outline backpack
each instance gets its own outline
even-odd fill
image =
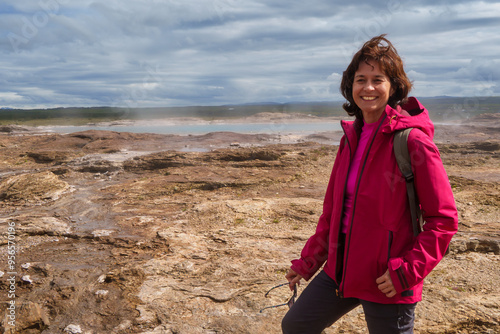
[[[423,221],[422,213],[420,207],[414,184],[414,177],[411,166],[411,161],[407,143],[409,134],[413,128],[407,128],[405,129],[396,131],[393,144],[394,148],[394,152],[398,166],[406,182],[407,196],[409,201],[412,223],[414,236],[416,237],[422,231]]]

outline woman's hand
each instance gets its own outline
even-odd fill
[[[396,291],[389,273],[388,269],[382,276],[376,279],[376,282],[378,285],[379,290],[385,294],[388,298],[395,296],[397,292]]]
[[[299,284],[300,286],[300,281],[303,277],[294,271],[295,270],[290,269],[286,276],[285,276],[286,278],[289,282],[289,286],[291,290],[293,290],[295,286],[295,284]]]

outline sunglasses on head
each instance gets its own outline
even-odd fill
[[[288,306],[290,309],[295,302],[295,300],[297,296],[297,285],[294,285],[293,294],[289,300],[285,303],[271,306],[266,307],[260,310],[260,313],[267,309],[280,307],[283,306]],[[269,293],[275,289],[284,286],[289,286],[289,284],[288,282],[273,287],[269,290],[268,290],[264,296],[267,297],[268,297]]]

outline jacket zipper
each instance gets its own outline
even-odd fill
[[[387,260],[389,263],[390,258],[390,254],[392,245],[393,237],[393,232],[391,231],[389,231],[389,235],[388,248]]]
[[[343,298],[344,292],[346,272],[347,270],[347,261],[349,254],[350,240],[354,218],[354,213],[356,206],[357,195],[359,188],[361,178],[364,172],[364,168],[365,168],[369,153],[374,142],[376,136],[386,117],[386,114],[384,114],[383,118],[380,122],[373,135],[372,134],[372,139],[370,143],[366,152],[361,170],[359,177],[357,181],[356,189],[354,195],[353,208],[353,212],[349,228],[348,235],[346,238],[344,254],[345,259],[343,265],[343,270],[341,283],[339,288],[337,294],[340,298]],[[347,185],[347,178],[346,183]]]
[[[353,154],[349,139],[346,133],[346,131],[344,127],[341,122],[341,126],[344,132],[346,140],[346,144],[349,149],[349,157],[350,157],[349,161],[351,161],[353,157]],[[347,186],[347,181],[348,177],[346,177],[346,180],[344,184],[344,188],[342,198],[343,198],[342,203],[342,207],[343,207],[345,199],[345,195]],[[340,239],[340,235],[342,230],[342,216],[341,214],[338,235],[338,240]],[[336,289],[336,295],[341,298],[343,298],[343,295],[341,290],[340,292],[340,287]],[[342,267],[342,273],[341,273],[343,276],[343,264]],[[338,284],[337,285],[342,282],[342,278],[341,281],[336,283]],[[344,261],[343,257],[340,261],[344,262]],[[339,259],[338,256],[336,261],[340,260]],[[343,247],[345,248],[345,241]],[[337,262],[335,268],[337,269]]]

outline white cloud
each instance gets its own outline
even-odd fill
[[[374,34],[387,33],[404,59],[409,76],[415,81],[415,93],[421,96],[475,94],[498,94],[500,75],[497,69],[500,40],[498,33],[500,4],[486,1],[423,1],[416,4],[408,0],[374,1],[355,0],[341,6],[326,0],[301,1],[297,0],[192,0],[155,0],[148,2],[132,0],[97,2],[93,1],[41,0],[26,1],[6,0],[0,6],[0,76],[4,94],[0,95],[0,105],[13,107],[118,105],[153,106],[242,103],[264,101],[308,101],[341,99],[338,90],[341,74],[360,45]],[[487,86],[482,79],[487,72],[490,76]]]

